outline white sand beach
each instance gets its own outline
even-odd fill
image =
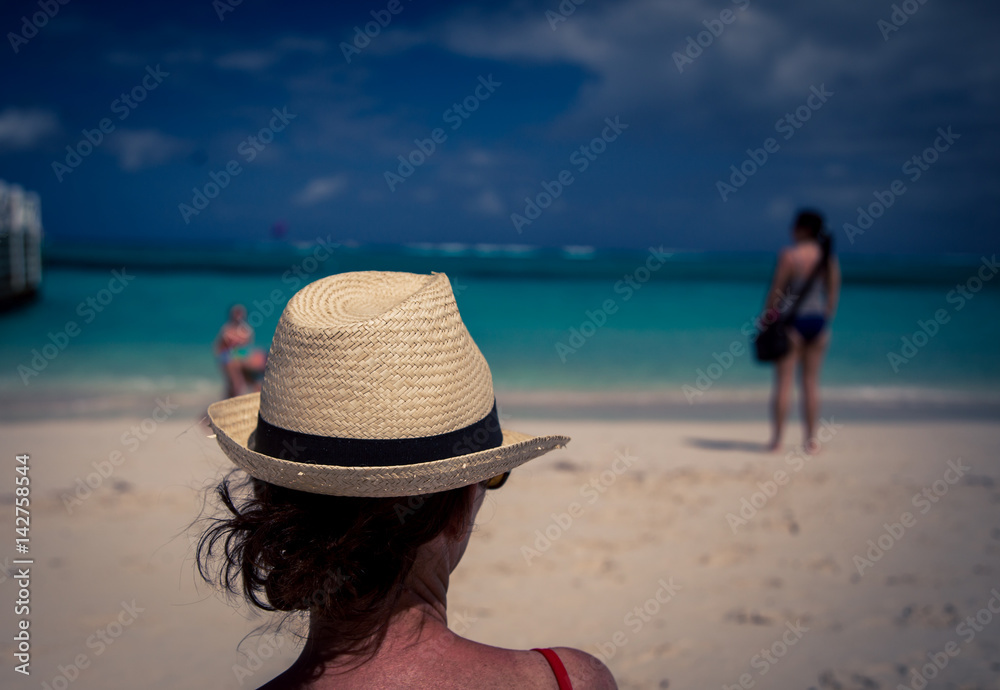
[[[453,627],[475,640],[508,647],[576,646],[605,658],[622,688],[923,688],[913,674],[935,675],[927,687],[1000,689],[1000,504],[1000,427],[990,422],[845,422],[831,428],[820,456],[803,459],[793,451],[794,427],[784,454],[761,453],[767,426],[760,422],[644,422],[519,418],[508,422],[513,429],[569,434],[572,444],[516,471],[503,489],[489,494],[467,553],[454,576],[449,604]],[[0,426],[7,457],[0,492],[12,525],[15,453],[31,453],[31,679],[13,671],[14,533],[9,533],[1,612],[4,687],[79,688],[253,688],[282,670],[296,654],[297,639],[289,634],[244,637],[266,620],[229,605],[195,576],[188,525],[201,509],[202,493],[229,465],[194,415],[142,427],[144,412],[133,417],[29,421]],[[96,489],[74,493],[101,465],[110,475],[90,477]]]

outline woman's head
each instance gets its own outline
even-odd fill
[[[817,211],[805,208],[798,213],[792,227],[793,238],[797,241],[806,241],[810,240],[819,242],[825,253],[829,255],[832,250],[832,238],[827,232],[823,215]]]
[[[412,571],[420,571],[433,554],[437,568],[453,568],[461,557],[485,486],[495,477],[567,443],[564,436],[532,436],[501,427],[490,369],[462,321],[447,276],[357,271],[320,279],[300,290],[286,305],[276,329],[260,394],[245,395],[212,404],[207,412],[219,446],[250,477],[245,486],[226,479],[217,490],[228,515],[215,521],[199,540],[198,559],[201,575],[267,611],[305,612],[325,626],[326,654],[366,656],[378,649]]]
[[[378,649],[419,553],[432,542],[444,550],[453,569],[464,552],[484,491],[482,483],[422,496],[379,498],[327,496],[289,489],[252,478],[241,482],[234,473],[221,482],[216,491],[228,514],[214,520],[200,538],[197,551],[199,573],[206,580],[266,611],[309,613],[313,623],[322,622],[328,638],[337,641],[327,651],[330,657],[346,654],[366,658]]]
[[[797,236],[802,236],[809,239],[818,239],[825,231],[825,223],[823,217],[819,212],[812,210],[802,210],[797,215],[793,225],[793,233]]]
[[[247,314],[246,309],[242,304],[233,304],[229,309],[228,315],[231,322],[236,323],[242,322],[246,317]]]

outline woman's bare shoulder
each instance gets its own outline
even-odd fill
[[[547,688],[555,687],[555,675],[546,658],[541,654],[532,650],[514,650],[498,648],[491,648],[494,660],[499,662],[497,670],[504,669],[496,678],[506,677],[498,687]],[[566,647],[555,647],[551,649],[558,655],[570,677],[574,690],[617,690],[617,685],[612,674],[605,664],[595,657],[578,649]]]
[[[601,660],[590,654],[578,649],[566,647],[556,647],[552,649],[558,654],[570,676],[574,690],[617,690],[617,684],[609,669]]]
[[[555,675],[545,658],[537,652],[494,647],[457,637],[446,649],[422,650],[416,645],[398,658],[383,659],[372,667],[362,668],[336,677],[327,675],[308,683],[292,668],[262,686],[258,690],[301,690],[307,687],[317,690],[328,687],[347,688],[387,688],[400,686],[435,689],[475,687],[482,688],[552,688],[555,683]],[[555,647],[555,651],[569,674],[574,690],[617,690],[617,685],[609,669],[596,657],[575,648]]]
[[[464,640],[469,646],[457,651],[456,660],[461,659],[459,666],[446,675],[457,680],[467,672],[476,687],[487,688],[550,688],[555,687],[555,675],[546,658],[536,651],[507,649]],[[617,690],[617,685],[609,669],[597,658],[578,649],[566,647],[553,647],[553,651],[558,655],[570,677],[574,690]],[[438,688],[451,686],[445,681],[444,685],[438,684]],[[470,687],[459,682],[455,687]]]

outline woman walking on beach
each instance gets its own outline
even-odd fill
[[[265,685],[265,690],[341,688],[463,688],[616,689],[610,670],[596,658],[575,648],[507,649],[474,642],[449,629],[446,605],[450,576],[463,556],[487,490],[500,489],[513,469],[570,441],[564,436],[530,436],[500,426],[489,367],[461,320],[447,276],[362,271],[331,276],[307,285],[288,302],[277,327],[261,391],[214,403],[208,413],[222,451],[243,471],[223,479],[216,492],[226,510],[202,535],[198,550],[199,573],[260,609],[308,615],[308,634],[299,659],[285,672]]]
[[[819,372],[830,338],[830,326],[837,309],[841,279],[839,263],[831,250],[832,238],[826,233],[822,216],[818,212],[806,210],[798,213],[792,228],[793,245],[781,251],[765,304],[765,323],[770,323],[774,318],[783,319],[792,308],[795,314],[785,322],[790,347],[787,354],[775,361],[775,374],[771,408],[772,434],[769,449],[775,451],[780,449],[784,423],[787,414],[796,364],[800,364],[804,430],[804,444],[807,452],[816,453],[820,445],[815,435],[819,411]]]

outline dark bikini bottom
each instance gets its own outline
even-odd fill
[[[802,315],[794,318],[790,324],[801,336],[806,344],[813,342],[824,330],[826,323],[825,317],[818,315]]]

